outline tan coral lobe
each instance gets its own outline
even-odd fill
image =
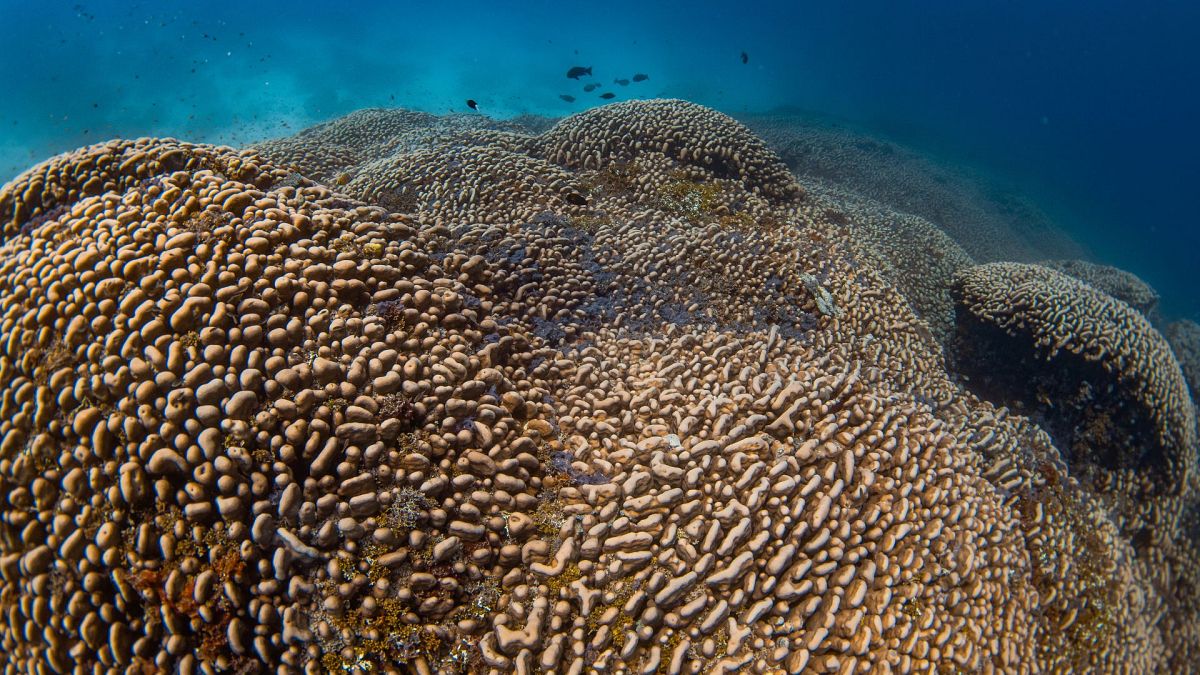
[[[617,103],[554,122],[367,110],[244,151],[158,139],[108,142],[49,159],[0,190],[0,663],[14,671],[325,672],[1180,672],[1198,652],[1194,493],[1195,413],[1168,344],[1138,312],[1102,292],[1043,266],[980,265],[935,222],[825,184],[796,182],[777,153],[732,117],[682,100]],[[961,361],[992,373],[984,351],[950,354],[966,322],[1099,367],[1135,416],[1111,421],[1129,443],[1114,448],[1083,432],[1070,447],[1057,447],[1056,427],[1017,399],[993,400],[954,370]],[[1126,459],[1149,454],[1161,460],[1141,469]]]

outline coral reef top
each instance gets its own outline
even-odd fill
[[[1102,307],[1124,307],[1121,322],[1157,348],[1144,377],[1105,394],[1112,405],[1136,406],[1143,424],[1121,425],[1124,459],[1146,446],[1169,458],[1147,470],[1172,484],[1145,509],[1131,505],[1130,481],[1091,470],[1109,438],[1096,430],[1061,448],[1054,408],[1005,407],[977,383],[1006,364],[977,349],[968,381],[945,356],[978,315],[1007,327],[1024,299],[932,222],[826,186],[799,183],[769,146],[727,115],[672,99],[609,105],[549,124],[371,109],[244,151],[164,139],[113,140],[47,160],[0,190],[0,662],[16,671],[157,669],[174,672],[798,672],[802,671],[1183,672],[1200,656],[1194,481],[1180,463],[1194,460],[1194,431],[1169,427],[1195,421],[1174,355],[1134,308],[1045,267],[1029,275],[1072,291],[1070,328],[1087,332],[1114,373],[1141,363],[1108,341]],[[1071,421],[1107,419],[1076,397]]]

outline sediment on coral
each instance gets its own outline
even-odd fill
[[[1175,540],[1195,530],[1183,493],[1135,516],[1162,528],[1129,531],[1130,517],[1034,422],[959,385],[933,329],[946,307],[943,289],[896,278],[949,250],[934,278],[949,277],[965,257],[923,222],[904,220],[890,238],[882,214],[840,207],[830,192],[806,197],[774,153],[728,116],[682,101],[609,105],[559,122],[510,125],[400,111],[364,111],[246,152],[154,138],[101,144],[49,160],[0,191],[0,567],[0,660],[15,671],[105,669],[222,672],[687,672],[1164,671],[1196,651],[1197,564]],[[1149,361],[1141,379],[1116,379],[1131,400],[1162,406],[1137,417],[1170,427],[1176,399]],[[1067,279],[1084,318],[1094,291]],[[1141,364],[1136,354],[1115,350],[1098,363]],[[1170,456],[1149,475],[1169,478],[1182,457]],[[1024,306],[996,293],[996,316]],[[1143,333],[1120,344],[1141,350]]]

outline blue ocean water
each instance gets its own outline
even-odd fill
[[[485,115],[506,116],[523,113],[562,116],[605,102],[596,95],[611,90],[618,98],[681,97],[737,114],[792,107],[839,117],[941,156],[969,161],[1034,198],[1054,219],[1093,251],[1098,260],[1136,272],[1159,290],[1167,313],[1200,319],[1197,254],[1200,234],[1193,203],[1200,177],[1200,142],[1193,126],[1200,113],[1199,3],[1190,2],[929,2],[917,4],[865,0],[852,3],[784,2],[586,2],[324,3],[317,2],[195,3],[178,1],[23,3],[7,0],[0,4],[0,75],[6,102],[0,113],[0,180],[54,153],[111,137],[154,135],[235,144],[292,133],[306,125],[367,106],[400,106],[438,112],[464,110],[465,99],[476,99]],[[563,74],[572,65],[591,66],[604,89],[586,94]],[[611,82],[640,72],[650,79],[623,87]]]

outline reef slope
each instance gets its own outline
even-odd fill
[[[634,672],[1184,671],[1198,652],[1192,481],[1176,482],[1157,531],[1129,533],[1112,501],[1073,471],[1038,422],[976,397],[947,365],[942,343],[955,333],[954,279],[974,261],[933,224],[797,182],[771,148],[730,117],[681,100],[614,104],[562,120],[546,130],[400,111],[367,111],[243,151],[155,139],[103,143],[45,161],[0,190],[0,664],[10,669],[199,671]],[[923,260],[940,260],[927,282],[910,280]],[[1173,424],[1177,401],[1155,418]]]

